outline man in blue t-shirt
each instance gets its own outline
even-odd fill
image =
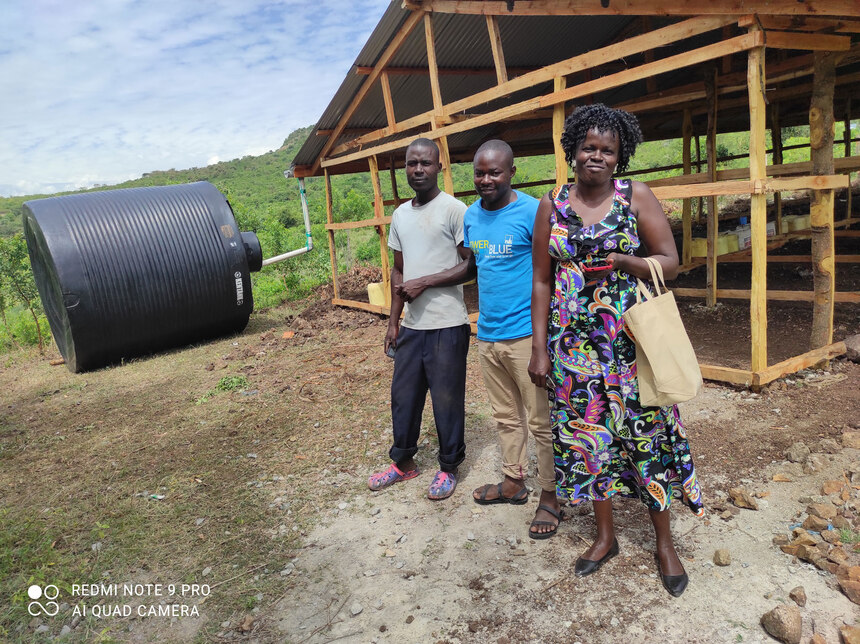
[[[542,490],[538,509],[529,531],[531,538],[544,539],[555,535],[561,511],[556,496],[552,438],[547,393],[531,382],[527,369],[532,349],[531,301],[532,279],[532,234],[538,203],[537,199],[511,188],[511,181],[516,171],[511,147],[501,140],[490,140],[479,147],[474,158],[474,182],[480,199],[467,209],[464,218],[464,241],[461,255],[468,259],[473,256],[477,267],[479,299],[478,339],[481,368],[496,422],[502,455],[504,480],[500,483],[484,485],[473,492],[473,499],[480,504],[510,503],[521,504],[527,503],[528,493],[526,486],[528,432],[534,435],[538,460],[538,481]]]

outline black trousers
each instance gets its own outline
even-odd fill
[[[466,360],[469,346],[470,328],[467,323],[461,326],[431,330],[417,330],[401,327],[397,340],[394,371],[391,389],[391,405],[394,443],[389,452],[391,460],[398,463],[416,454],[422,416],[428,389],[430,393],[439,443],[438,459],[441,471],[454,472],[465,457],[465,443],[464,439]]]

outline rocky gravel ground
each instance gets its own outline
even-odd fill
[[[839,360],[831,371],[807,371],[756,395],[709,383],[701,396],[682,405],[709,514],[701,520],[676,504],[672,513],[677,545],[691,579],[685,595],[673,599],[661,587],[653,557],[654,539],[644,509],[633,500],[615,504],[621,554],[590,578],[578,579],[571,574],[576,559],[594,536],[589,508],[568,508],[558,536],[546,541],[529,540],[526,530],[537,503],[533,494],[528,506],[478,506],[471,501],[470,490],[497,477],[499,458],[487,404],[476,397],[468,404],[486,420],[469,434],[469,453],[456,494],[446,502],[434,503],[424,497],[433,472],[432,446],[427,441],[418,456],[423,475],[379,493],[370,493],[356,477],[334,471],[321,475],[318,484],[342,489],[340,504],[323,510],[324,518],[293,562],[296,584],[270,616],[274,630],[291,642],[567,642],[860,642],[860,553],[860,426],[858,419],[859,365]],[[378,447],[375,468],[386,464],[387,427],[372,431]],[[808,394],[820,401],[825,416],[809,413]]]

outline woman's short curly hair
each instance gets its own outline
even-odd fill
[[[577,150],[591,130],[602,132],[614,132],[619,139],[619,156],[615,172],[621,174],[626,171],[637,146],[643,139],[638,120],[634,115],[623,110],[611,108],[601,103],[579,106],[566,118],[561,139],[561,144],[567,164],[573,168]]]

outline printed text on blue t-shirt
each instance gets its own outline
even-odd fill
[[[492,244],[487,240],[470,240],[469,244],[471,249],[475,255],[479,255],[484,254],[490,256],[509,257],[513,256],[513,235],[505,235],[504,244]]]

